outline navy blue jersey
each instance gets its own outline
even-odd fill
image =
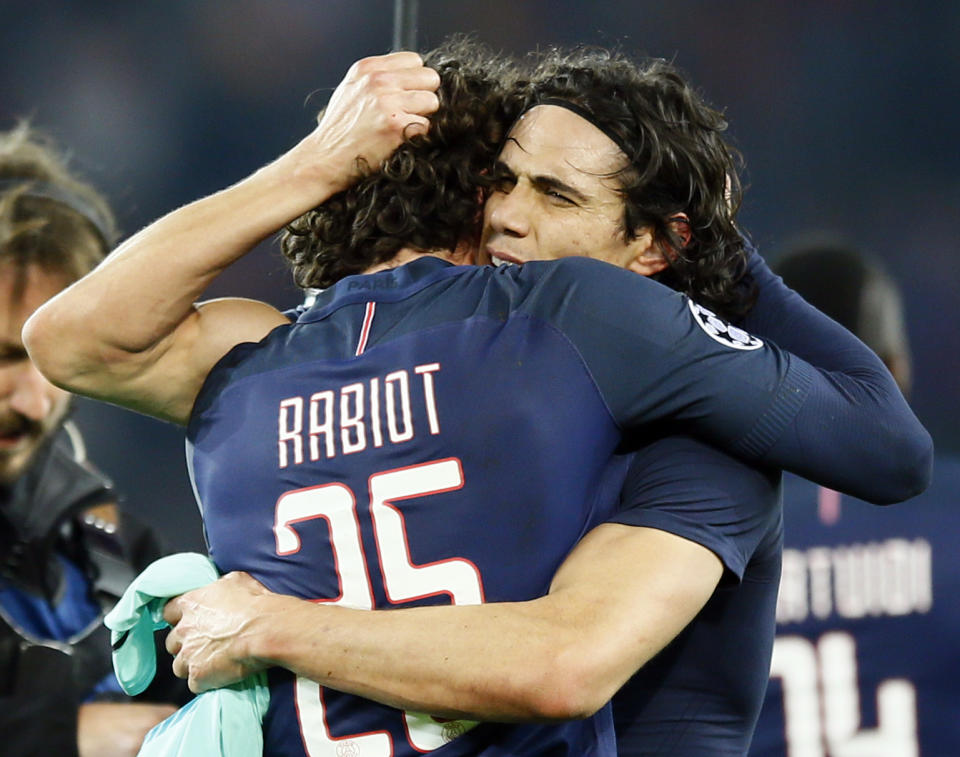
[[[612,699],[619,755],[710,757],[745,754],[762,703],[768,677],[783,535],[778,472],[750,467],[698,441],[683,437],[671,437],[652,443],[633,456],[621,497],[621,507],[611,521],[667,531],[707,547],[722,559],[725,574],[707,604],[673,642],[646,664]]]
[[[960,572],[957,547],[960,527],[956,513],[960,500],[960,461],[937,458],[932,486],[906,508],[878,509],[789,475],[784,479],[786,532],[782,586],[777,611],[777,634],[770,685],[750,754],[759,757],[798,755],[821,757],[868,754],[872,757],[953,757],[960,746],[960,647],[955,636],[960,625]]]
[[[762,519],[772,497],[764,473],[749,469],[707,448],[698,453],[688,440],[686,449],[674,450],[678,457],[676,466],[661,458],[651,470],[651,451],[664,458],[663,441],[637,458],[647,464],[634,463],[624,499],[636,508],[628,522],[643,514],[642,524],[668,529],[710,548],[722,558],[729,572],[742,577],[745,548],[754,547],[747,578],[738,585],[721,584],[708,606],[673,645],[638,673],[613,700],[620,755],[745,755],[766,688],[774,631],[774,608],[779,572],[778,525],[772,532]],[[754,251],[747,268],[760,289],[756,305],[739,325],[753,334],[770,340],[827,370],[842,384],[851,350],[858,349],[858,341],[783,285]],[[716,517],[726,511],[715,503],[726,502],[732,515],[755,513],[761,521],[729,535]],[[725,539],[742,543],[740,553],[725,552]],[[683,530],[671,525],[679,510]],[[877,444],[873,436],[865,437],[863,445]],[[755,542],[758,534],[766,537],[762,543]]]
[[[834,456],[837,469],[831,472],[834,482],[769,457],[768,461],[821,484],[879,504],[900,502],[916,495],[929,483],[933,459],[932,442],[926,432],[920,431],[924,441],[914,448],[912,441],[905,447],[900,446],[901,432],[911,437],[916,432],[915,419],[891,376],[884,370],[882,379],[873,373],[881,362],[860,340],[784,285],[781,278],[773,274],[759,255],[753,251],[748,262],[748,272],[758,284],[759,294],[754,306],[738,325],[750,333],[771,341],[817,367],[819,376],[859,409],[857,414],[827,398],[831,393],[814,391],[803,412],[810,414],[800,419],[812,467],[819,467],[821,453]],[[913,488],[905,484],[904,475],[919,468],[925,469],[924,484]],[[886,462],[878,465],[870,462],[891,453]],[[905,467],[895,461],[897,457],[914,461]],[[860,477],[868,467],[871,471],[868,481]]]
[[[362,608],[530,599],[545,593],[558,566],[583,533],[609,517],[615,498],[605,491],[604,470],[624,430],[673,417],[744,455],[806,464],[804,407],[809,397],[843,404],[828,382],[803,362],[712,319],[682,296],[633,273],[585,259],[526,265],[521,269],[459,268],[429,257],[376,275],[350,277],[326,292],[293,324],[277,328],[260,343],[236,346],[211,372],[196,402],[188,429],[191,469],[212,556],[221,571],[246,570],[275,592]],[[401,712],[274,673],[270,712],[265,723],[268,754],[410,754],[435,749],[446,754],[613,754],[609,709],[588,720],[555,726],[447,724]],[[826,454],[814,464],[840,469]]]

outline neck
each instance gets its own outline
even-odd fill
[[[419,258],[429,255],[434,255],[434,253],[425,253],[414,250],[410,248],[402,248],[389,260],[374,265],[365,270],[363,274],[370,274],[385,270],[393,269]],[[435,256],[442,256],[441,253],[436,253]]]
[[[422,257],[436,257],[458,265],[473,264],[472,255],[458,249],[454,251],[443,250],[424,252],[410,248],[402,248],[389,260],[367,268],[363,273],[368,274],[395,268]]]

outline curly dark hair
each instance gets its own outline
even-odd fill
[[[722,114],[707,103],[672,64],[658,58],[637,63],[619,52],[583,47],[570,50],[550,49],[535,59],[529,81],[525,83],[524,111],[552,98],[568,101],[591,116],[592,121],[614,137],[630,161],[616,174],[624,200],[624,231],[629,240],[641,229],[650,227],[670,266],[653,277],[731,319],[747,312],[754,299],[753,289],[744,279],[746,256],[742,235],[734,223],[742,195],[738,172],[743,162],[739,153],[723,137],[728,125]],[[682,212],[689,218],[690,237],[687,244],[671,225],[671,218]]]
[[[481,200],[490,181],[489,172],[506,132],[517,114],[513,62],[467,38],[456,38],[424,56],[424,62],[440,73],[439,110],[431,117],[429,133],[409,138],[377,170],[360,179],[356,184],[290,223],[281,237],[281,250],[293,269],[298,286],[324,288],[347,276],[389,260],[403,247],[424,251],[454,250],[459,243],[478,240],[482,219]]]

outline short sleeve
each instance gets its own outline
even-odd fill
[[[778,472],[749,466],[697,440],[683,436],[672,436],[656,440],[634,454],[621,493],[620,506],[609,522],[663,530],[702,545],[717,554],[729,572],[741,579],[747,564],[760,546],[783,528],[780,494],[780,476]]]

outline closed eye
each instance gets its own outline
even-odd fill
[[[531,178],[534,188],[555,203],[566,206],[582,206],[586,200],[583,194],[571,186],[551,176],[537,176]]]
[[[545,192],[548,197],[560,203],[572,206],[576,206],[577,204],[574,200],[554,190],[549,190]]]
[[[509,193],[515,187],[517,180],[516,176],[504,163],[496,163],[492,173],[493,191],[505,193]]]

